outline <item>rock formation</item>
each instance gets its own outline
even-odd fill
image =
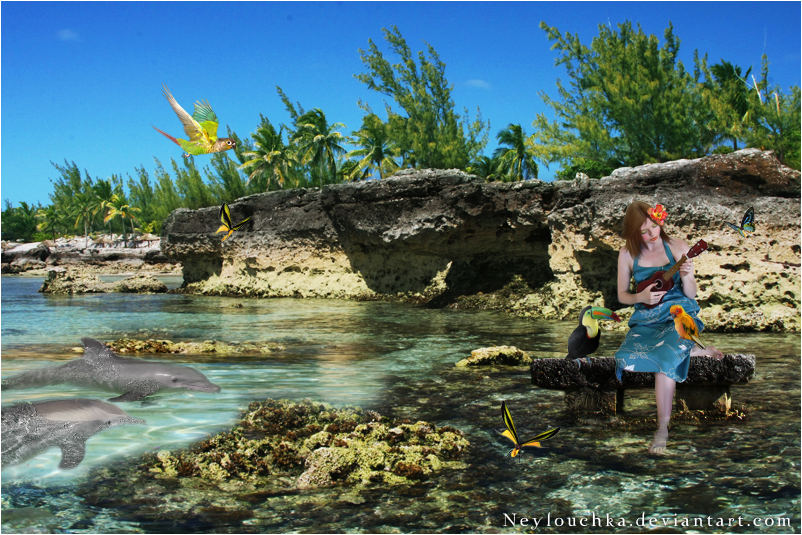
[[[63,268],[54,268],[49,271],[47,277],[38,291],[42,293],[63,294],[104,293],[167,293],[167,285],[151,275],[143,274],[136,275],[114,282],[104,282],[95,275],[87,274]]]
[[[253,218],[224,243],[213,233],[219,225],[217,207],[173,212],[163,227],[161,252],[184,265],[182,292],[215,295],[266,297],[318,297],[413,300],[435,306],[500,308],[519,315],[558,319],[573,317],[588,303],[621,311],[616,298],[617,255],[624,242],[619,236],[626,206],[634,200],[662,204],[668,212],[667,232],[692,244],[703,237],[711,248],[695,260],[702,319],[710,331],[743,330],[800,330],[800,173],[781,165],[771,153],[748,148],[731,154],[620,169],[600,180],[547,183],[536,180],[516,183],[487,183],[457,170],[404,170],[385,180],[273,192],[245,197],[230,204],[233,219]],[[758,230],[746,239],[724,226],[723,221],[738,222],[749,206],[755,209]]]
[[[134,271],[151,272],[170,272],[176,268],[160,253],[158,240],[149,242],[141,241],[128,241],[125,245],[131,246],[108,246],[90,241],[88,247],[84,247],[87,241],[81,237],[68,240],[61,238],[57,240],[17,245],[4,243],[2,254],[2,273],[7,274],[23,273],[45,275],[50,268],[57,266],[67,267],[89,273],[121,273]]]

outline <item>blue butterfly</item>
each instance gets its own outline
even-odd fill
[[[735,230],[743,237],[748,237],[744,232],[752,233],[755,231],[754,212],[753,207],[750,207],[743,216],[740,227],[733,224],[725,221],[725,224]]]

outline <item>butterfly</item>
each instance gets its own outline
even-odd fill
[[[542,433],[525,442],[521,443],[519,439],[510,413],[504,401],[502,401],[501,410],[504,423],[507,429],[500,434],[510,440],[514,443],[514,448],[509,451],[509,455],[514,458],[521,452],[523,447],[541,447],[539,442],[550,438],[557,434],[561,428],[556,428]]]
[[[223,225],[214,234],[224,231],[228,231],[227,235],[223,237],[222,241],[224,241],[233,234],[234,231],[242,227],[245,223],[251,219],[250,216],[236,225],[232,225],[230,210],[227,204],[224,202],[220,209],[220,218]]]
[[[753,207],[750,207],[743,216],[740,227],[739,227],[734,224],[725,221],[725,224],[735,230],[743,237],[748,237],[744,232],[752,233],[755,231],[754,212]]]

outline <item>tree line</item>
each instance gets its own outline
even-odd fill
[[[483,120],[479,108],[472,119],[467,109],[457,113],[442,61],[432,45],[414,55],[396,26],[383,30],[386,42],[398,61],[391,64],[370,38],[368,50],[358,50],[367,71],[354,76],[369,88],[393,99],[385,102],[384,119],[363,102],[357,103],[365,113],[360,128],[346,135],[343,123],[331,123],[322,109],[305,110],[300,103],[293,103],[279,86],[277,92],[291,118],[290,123],[276,126],[263,116],[249,139],[240,139],[229,127],[227,135],[238,141],[232,158],[226,153],[215,153],[201,169],[192,156],[179,163],[171,158],[169,170],[157,159],[152,175],[141,166],[125,181],[118,175],[95,180],[73,162],[53,165],[59,173],[48,206],[6,203],[2,215],[2,239],[43,240],[66,234],[160,232],[163,221],[176,208],[196,209],[231,202],[245,195],[288,188],[313,187],[371,178],[382,179],[402,168],[459,168],[489,181],[517,181],[537,178],[540,165],[559,165],[556,179],[571,180],[581,171],[593,179],[608,175],[615,169],[734,151],[748,146],[774,151],[781,163],[800,170],[800,88],[792,85],[789,94],[769,82],[769,58],[762,56],[759,76],[723,59],[712,65],[695,50],[693,72],[687,71],[678,57],[680,42],[669,23],[661,47],[658,38],[625,21],[615,30],[603,24],[588,47],[575,36],[540,23],[557,53],[556,64],[566,66],[567,83],[557,80],[557,98],[540,91],[540,97],[554,111],[554,121],[540,113],[532,123],[534,132],[528,135],[521,124],[510,124],[496,133],[498,148],[489,155],[483,155],[491,125]]]

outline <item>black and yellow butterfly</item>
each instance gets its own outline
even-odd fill
[[[251,219],[250,216],[236,225],[232,225],[230,210],[227,204],[224,202],[220,209],[220,219],[223,224],[214,234],[224,231],[228,231],[227,235],[223,237],[222,241],[224,241],[233,234],[234,231],[242,227],[245,223]]]
[[[735,230],[743,237],[748,237],[744,232],[752,233],[755,231],[754,212],[753,207],[750,207],[743,216],[740,227],[739,227],[734,224],[725,221],[725,224]]]
[[[510,440],[514,443],[514,448],[510,450],[509,455],[514,458],[521,452],[523,447],[541,447],[539,442],[551,438],[559,432],[561,428],[556,428],[542,433],[529,440],[522,443],[519,439],[510,413],[504,401],[502,401],[501,410],[504,423],[507,429],[500,434]]]

